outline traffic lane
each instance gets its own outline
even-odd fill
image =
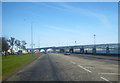
[[[40,80],[45,81],[54,81],[54,79],[56,79],[53,75],[54,72],[53,71],[48,59],[48,56],[44,55],[42,55],[42,56],[30,64],[26,66],[26,67],[19,71],[14,75],[7,80],[8,81],[42,81]]]
[[[107,64],[105,60],[99,60],[95,58],[90,59],[86,58],[81,59],[83,60],[80,60],[80,63],[83,63],[81,65],[88,69],[92,71],[94,71],[94,73],[99,73],[99,75],[105,77],[111,81],[117,81],[118,79],[118,65],[109,63],[111,60],[107,60],[109,61]],[[73,56],[72,59],[74,59]],[[100,74],[103,73],[105,74]],[[82,58],[82,56],[80,57]],[[75,60],[76,62],[76,59]],[[85,63],[86,62],[88,63]]]
[[[96,59],[97,58],[92,59],[88,59],[81,56],[79,56],[79,58],[75,56],[72,55],[68,56],[70,55],[57,54],[60,56],[64,56],[62,57],[67,59],[65,60],[72,61],[74,64],[75,62],[78,66],[78,64],[85,68],[86,69],[90,71],[92,71],[92,73],[96,73],[97,74],[101,77],[103,76],[110,80],[111,81],[118,81],[118,65],[114,64],[112,64],[104,62],[104,60],[101,61]],[[111,61],[110,59],[109,61]]]
[[[103,61],[107,63],[114,64],[118,65],[118,60],[119,62],[118,57],[111,57],[107,56],[109,57],[106,56],[94,55],[78,54],[70,54],[74,57],[82,58],[80,57],[87,59],[101,61]]]
[[[90,73],[91,72],[87,72],[78,66],[74,64],[73,64],[61,56],[58,56],[54,54],[45,54],[47,55],[43,55],[39,58],[21,70],[16,73],[16,74],[12,76],[8,79],[6,80],[9,81],[102,81],[104,80],[100,79],[98,75]]]
[[[58,80],[67,81],[102,81],[104,80],[100,79],[98,75],[88,72],[87,72],[81,68],[77,65],[72,63],[68,60],[65,59],[67,58],[54,54],[49,54],[50,58],[52,59],[52,63],[57,63],[55,64],[54,65],[54,66],[56,70],[57,73],[56,73],[58,77],[60,76],[64,78],[65,79],[60,79]]]

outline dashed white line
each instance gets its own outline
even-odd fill
[[[106,79],[107,78],[101,77],[100,78],[106,81],[110,81]]]
[[[40,56],[38,59],[41,58]]]
[[[79,65],[78,64],[79,67],[91,73],[92,71],[89,70]]]
[[[38,60],[42,57],[38,57],[37,60]]]
[[[94,68],[92,67],[84,67],[87,68]]]
[[[72,64],[77,64],[75,62],[71,61]]]

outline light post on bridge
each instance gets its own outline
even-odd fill
[[[94,35],[94,42],[93,53],[94,55],[96,52],[96,46],[95,48],[96,40],[96,35],[94,33],[93,37]]]
[[[77,42],[78,41],[75,41],[75,47]]]
[[[94,33],[93,37],[94,35],[94,45],[95,47],[96,39],[96,35]]]

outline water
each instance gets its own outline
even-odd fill
[[[120,51],[116,50],[110,50],[109,53],[112,54],[116,54],[120,53]],[[96,53],[101,53],[105,54],[106,52],[106,50],[97,50]],[[92,50],[87,50],[87,53],[92,53]],[[75,53],[80,53],[80,51],[75,51]],[[85,52],[86,52],[86,51],[85,50]]]

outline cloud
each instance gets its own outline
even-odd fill
[[[80,34],[80,32],[76,30],[63,28],[54,26],[46,26],[46,27],[57,30],[67,32],[75,33]]]
[[[71,6],[65,3],[57,3],[57,6],[53,6],[45,4],[43,5],[47,5],[45,6],[53,8],[63,11],[67,11],[72,13],[81,14],[88,16],[92,16],[94,18],[99,19],[97,20],[101,21],[102,24],[103,22],[104,27],[109,28],[111,28],[111,25],[107,17],[108,16],[103,15],[105,14],[99,13],[85,9],[81,8],[76,8],[78,7]]]
[[[104,14],[100,13],[99,13],[85,9],[81,8],[77,8],[72,6],[70,6],[67,4],[62,4],[62,6],[63,6],[69,10],[69,11],[78,13],[83,14],[89,16],[95,17],[96,18],[102,22],[106,28],[110,28],[111,26],[108,19]]]

